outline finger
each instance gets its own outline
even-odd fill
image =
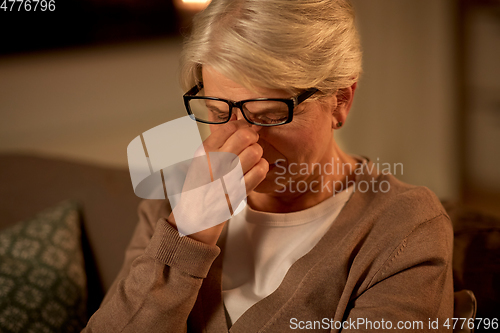
[[[261,159],[258,163],[251,168],[244,176],[247,191],[247,195],[255,189],[265,178],[269,170],[269,163],[265,159]]]
[[[261,146],[257,143],[254,143],[242,151],[238,156],[239,157],[242,168],[243,174],[245,174],[255,165],[261,160],[263,154],[263,150]]]
[[[225,124],[215,126],[212,128],[216,128],[204,142],[205,149],[208,151],[213,151],[217,150],[222,147],[229,137],[233,135],[237,131],[242,128],[250,128],[250,124],[244,120],[238,120],[236,121],[231,121]]]
[[[259,136],[256,131],[249,127],[240,128],[229,137],[226,141],[219,149],[221,151],[234,153],[234,154],[238,155],[244,150],[252,144],[257,143]]]

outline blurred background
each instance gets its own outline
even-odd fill
[[[405,182],[430,187],[441,199],[459,201],[500,216],[500,1],[489,0],[354,0],[364,53],[364,72],[359,84],[354,105],[345,127],[336,133],[338,141],[347,152],[364,155],[379,163],[403,163],[404,173],[395,175]],[[55,11],[32,12],[0,10],[1,41],[0,46],[0,153],[16,152],[48,156],[104,166],[127,168],[126,147],[133,138],[152,127],[185,115],[178,75],[178,62],[184,36],[188,35],[191,16],[204,5],[195,1],[137,0],[75,0],[68,2],[56,1]]]

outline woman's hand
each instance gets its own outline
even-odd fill
[[[263,153],[263,149],[257,142],[259,138],[258,132],[262,127],[251,125],[244,120],[240,120],[230,122],[226,124],[217,126],[215,131],[204,141],[205,152],[227,152],[232,153],[238,156],[240,160],[244,175],[247,193],[248,194],[260,184],[265,178],[269,168],[268,162],[262,158]]]
[[[207,155],[211,152],[222,152],[233,153],[239,157],[244,177],[247,195],[252,191],[264,180],[269,169],[269,165],[267,161],[262,158],[263,153],[263,149],[257,142],[259,138],[258,132],[262,127],[248,124],[245,120],[241,119],[242,120],[232,121],[226,124],[213,127],[217,129],[204,141],[204,148]],[[188,236],[194,239],[212,245],[216,243],[224,226],[225,222],[208,229],[190,235]],[[172,212],[167,220],[172,226],[176,226],[174,214]]]

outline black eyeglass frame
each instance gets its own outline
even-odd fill
[[[240,101],[233,101],[215,97],[197,96],[196,95],[203,87],[203,83],[196,85],[183,95],[184,104],[188,114],[197,121],[202,123],[218,125],[219,124],[224,124],[230,121],[233,108],[238,108],[247,122],[254,125],[265,127],[277,126],[289,123],[293,120],[293,112],[295,107],[310,97],[318,91],[318,89],[314,88],[307,89],[299,94],[290,98],[283,99],[277,98],[266,98],[248,99]],[[273,124],[264,124],[256,123],[247,118],[243,109],[243,104],[249,102],[253,102],[255,101],[278,101],[286,103],[288,107],[288,117],[285,122]],[[202,99],[219,101],[224,102],[229,105],[229,111],[228,120],[221,122],[211,122],[197,118],[191,110],[189,102],[194,99]]]

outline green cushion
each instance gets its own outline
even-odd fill
[[[40,213],[35,218],[21,222],[9,228],[0,231],[0,332],[79,332],[86,324],[86,280],[81,242],[80,215],[78,205],[73,202],[67,201]]]

